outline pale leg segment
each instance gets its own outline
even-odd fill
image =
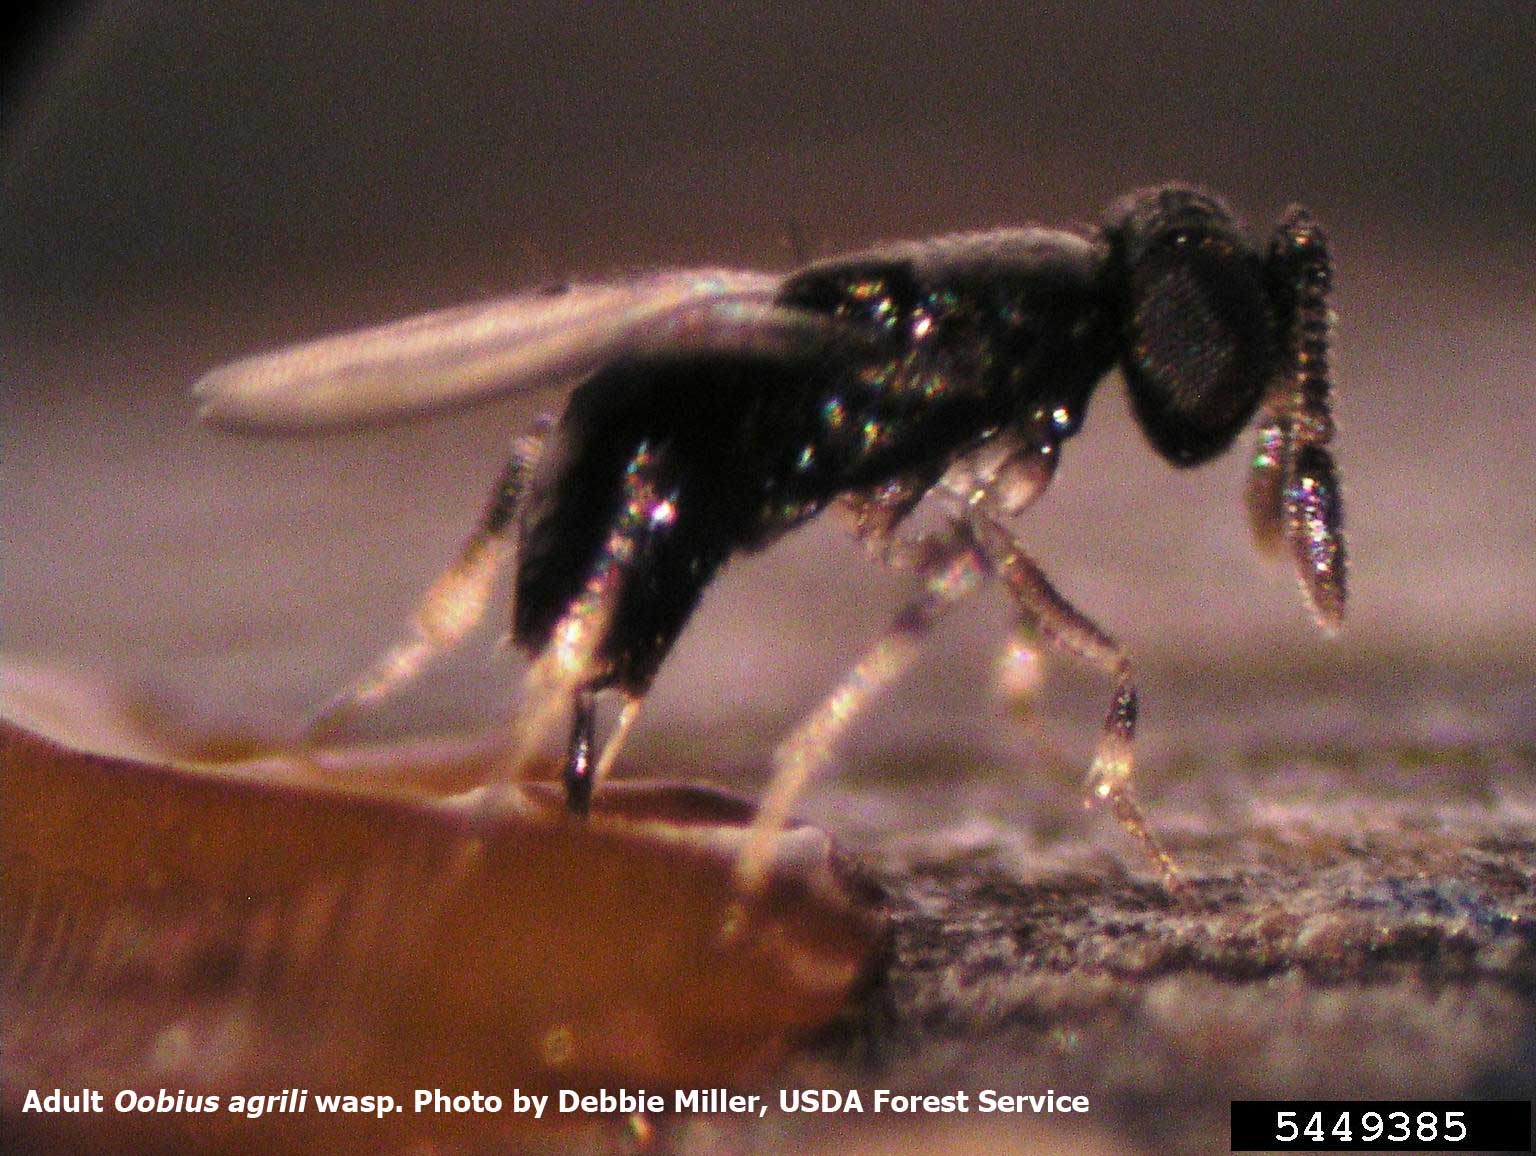
[[[924,580],[924,590],[901,609],[892,624],[831,693],[777,748],[774,758],[774,773],[736,864],[735,882],[739,892],[750,897],[763,886],[773,855],[773,846],[805,784],[830,761],[838,741],[865,706],[912,667],[935,623],[962,598],[976,589],[987,576],[987,564],[966,532],[958,528],[953,535],[930,535],[903,544],[903,557],[921,560],[914,563]]]
[[[613,729],[604,745],[593,772],[593,784],[595,789],[608,776],[620,750],[624,743],[638,716],[643,700],[639,695],[626,695]]]
[[[1088,798],[1106,803],[1123,829],[1139,842],[1157,864],[1170,887],[1180,886],[1177,864],[1153,836],[1135,797],[1131,782],[1134,763],[1134,735],[1138,702],[1130,660],[1124,648],[1060,595],[1042,571],[1007,530],[988,515],[976,510],[971,517],[974,534],[993,571],[1003,577],[1029,629],[1053,648],[1072,655],[1106,673],[1116,686],[1103,734],[1087,779]]]
[[[305,742],[312,745],[343,726],[361,710],[382,700],[415,677],[434,659],[456,646],[483,618],[495,577],[512,551],[511,538],[529,470],[542,439],[542,433],[520,437],[481,518],[453,564],[439,576],[419,602],[410,622],[410,634],[380,657],[357,681],[334,697],[305,727]]]

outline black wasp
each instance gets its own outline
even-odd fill
[[[1288,547],[1320,625],[1336,628],[1346,599],[1341,497],[1328,445],[1333,434],[1327,361],[1329,260],[1322,231],[1299,206],[1283,215],[1264,250],[1253,243],[1220,201],[1193,188],[1166,186],[1127,195],[1097,230],[1006,229],[894,244],[816,262],[786,275],[714,270],[655,273],[527,293],[259,355],[211,372],[198,385],[206,418],[230,426],[289,429],[390,419],[535,387],[574,383],[562,417],[520,440],[476,533],[420,606],[413,634],[325,713],[322,723],[384,693],[480,619],[497,562],[516,549],[514,641],[533,658],[521,729],[522,759],[569,713],[565,779],[571,809],[584,813],[657,672],[710,580],[735,552],[760,550],[831,505],[840,508],[875,559],[913,570],[922,586],[878,643],[782,747],[741,881],[753,886],[789,805],[863,702],[910,666],[922,638],[945,610],[988,578],[1001,578],[1028,634],[1101,668],[1116,685],[1089,787],[1172,870],[1146,831],[1129,788],[1137,699],[1126,651],[1060,596],[1006,525],[1045,489],[1097,383],[1118,364],[1147,439],[1174,466],[1194,466],[1224,451],[1257,411],[1261,414],[1247,508],[1261,546]],[[595,745],[597,695],[612,691],[622,706],[604,746]],[[942,532],[911,533],[906,519],[925,498],[944,510]]]

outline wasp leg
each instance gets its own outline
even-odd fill
[[[319,711],[305,729],[305,741],[313,743],[343,726],[360,710],[385,698],[400,686],[417,676],[429,662],[455,646],[483,619],[493,580],[511,551],[510,537],[525,488],[526,479],[543,437],[541,430],[518,439],[480,520],[452,565],[429,587],[412,616],[409,636],[387,651],[368,671]]]
[[[886,566],[901,569],[919,568],[925,548],[924,539],[900,536],[896,532],[898,526],[920,503],[932,481],[931,477],[915,475],[895,479],[873,489],[844,495],[836,506],[846,517],[849,528],[864,547],[870,557]]]
[[[625,700],[613,729],[606,741],[593,771],[592,782],[594,788],[604,780],[610,772],[620,750],[636,720],[643,700],[641,696],[634,694],[625,695]]]
[[[955,462],[942,478],[942,485],[968,509],[976,509],[995,520],[1014,517],[1034,503],[1048,488],[1059,462],[1059,435],[1054,414],[1042,407],[1035,412],[1031,426],[1009,438],[999,438],[971,458]],[[1044,677],[1042,647],[1031,623],[1020,622],[997,665],[994,687],[1018,715],[1030,716]]]
[[[922,592],[903,607],[889,628],[818,707],[778,746],[774,756],[774,773],[735,868],[735,883],[741,894],[750,895],[763,885],[772,856],[772,844],[786,821],[790,810],[808,780],[828,762],[838,741],[864,706],[911,668],[934,625],[948,609],[978,587],[988,574],[986,562],[966,531],[958,526],[953,533],[905,540],[889,556],[917,569],[925,584]]]
[[[995,691],[1013,711],[1025,716],[1032,716],[1045,679],[1044,658],[1039,640],[1034,630],[1026,623],[1019,623],[995,666],[993,686]]]
[[[1122,827],[1139,842],[1161,870],[1169,886],[1178,887],[1178,866],[1150,832],[1131,785],[1138,700],[1130,660],[1123,647],[1064,599],[1008,531],[989,516],[978,511],[971,516],[976,538],[992,569],[1003,578],[1021,612],[1027,627],[1054,649],[1069,653],[1103,671],[1114,681],[1115,690],[1103,735],[1087,778],[1089,798],[1106,803]]]

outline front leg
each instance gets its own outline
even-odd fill
[[[1130,660],[1124,648],[1060,595],[1037,565],[1000,523],[979,509],[973,512],[971,524],[975,537],[992,568],[1003,578],[1023,617],[1025,626],[1055,649],[1069,653],[1108,674],[1114,683],[1114,693],[1102,737],[1087,779],[1089,798],[1106,803],[1124,830],[1137,840],[1160,868],[1169,887],[1179,887],[1178,866],[1150,832],[1131,785],[1134,762],[1134,736],[1139,703]]]

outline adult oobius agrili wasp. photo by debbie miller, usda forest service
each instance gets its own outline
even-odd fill
[[[864,703],[908,669],[937,618],[990,577],[1002,580],[1028,635],[1099,668],[1114,682],[1113,699],[1087,783],[1173,879],[1175,866],[1147,830],[1130,785],[1138,698],[1126,651],[1058,593],[1007,525],[1050,484],[1063,442],[1078,431],[1094,386],[1118,364],[1145,437],[1174,466],[1193,466],[1221,454],[1258,412],[1258,440],[1246,500],[1260,547],[1290,552],[1316,620],[1329,631],[1339,626],[1346,597],[1341,495],[1328,445],[1333,435],[1328,358],[1330,264],[1322,231],[1302,207],[1285,212],[1264,248],[1251,241],[1223,202],[1196,189],[1173,185],[1139,191],[1115,203],[1099,229],[1010,228],[892,244],[818,261],[784,275],[714,269],[657,272],[555,286],[253,356],[210,372],[197,385],[205,419],[231,428],[290,430],[386,421],[543,386],[574,385],[561,416],[519,439],[478,528],[418,609],[411,634],[316,719],[312,735],[400,684],[481,618],[498,564],[516,555],[512,640],[531,657],[513,761],[520,768],[568,714],[564,778],[570,809],[585,813],[661,665],[711,579],[735,553],[760,550],[830,506],[840,508],[874,559],[913,572],[921,588],[847,677],[777,749],[774,774],[737,872],[745,891],[757,886],[792,801]],[[612,693],[621,705],[602,747],[596,743],[598,695]],[[941,531],[913,532],[908,518],[926,498],[941,509]]]

